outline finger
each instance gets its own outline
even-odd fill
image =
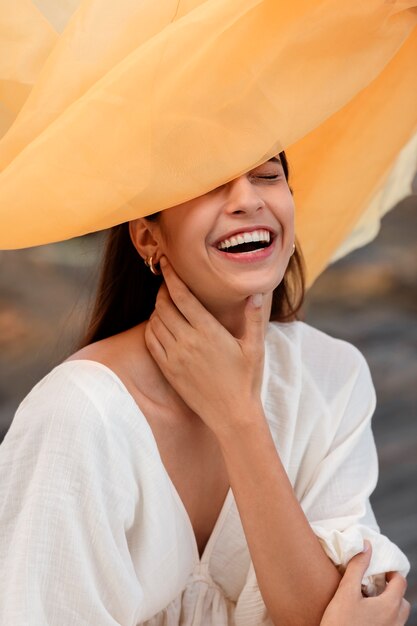
[[[151,325],[147,322],[145,329],[144,337],[145,339],[145,343],[151,355],[154,359],[158,365],[162,366],[166,364],[167,360],[167,355],[165,350],[152,329]]]
[[[191,292],[182,280],[178,276],[165,256],[162,256],[160,260],[160,266],[171,298],[178,309],[187,320],[192,327],[196,329],[203,328],[216,321],[220,325]]]
[[[410,604],[407,600],[403,598],[401,604],[399,614],[399,622],[401,626],[403,626],[407,621],[409,617],[411,609],[411,605]]]
[[[176,339],[180,337],[182,332],[187,332],[191,329],[188,321],[178,309],[172,300],[167,287],[164,283],[160,288],[155,303],[155,310],[158,316]]]
[[[389,579],[386,575],[388,581],[384,593],[392,598],[392,602],[396,598],[398,599],[403,597],[406,591],[407,587],[407,582],[405,578],[398,572],[389,572]]]
[[[259,353],[260,355],[263,354],[265,329],[263,305],[263,298],[262,294],[256,294],[249,297],[247,300],[245,308],[245,327],[244,334],[241,340],[246,348],[253,354]]]
[[[372,554],[372,547],[369,541],[365,540],[364,543],[364,550],[353,557],[348,564],[340,585],[344,587],[349,586],[355,595],[361,595],[361,586],[363,577],[369,565]]]
[[[166,326],[163,321],[159,316],[157,312],[154,312],[149,319],[149,323],[152,330],[160,343],[164,348],[167,355],[169,351],[177,342],[175,337],[172,333]]]
[[[406,580],[399,572],[395,571],[388,571],[390,572],[386,572],[385,577],[387,582],[391,581],[391,580],[399,576],[403,577],[405,582],[407,585],[407,581]]]

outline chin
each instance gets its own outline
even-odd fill
[[[282,282],[282,276],[280,279],[268,280],[261,281],[261,280],[242,281],[242,284],[236,285],[234,291],[236,291],[240,296],[247,297],[252,294],[259,293],[265,294],[272,293],[277,286]]]

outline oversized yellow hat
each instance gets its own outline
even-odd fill
[[[296,205],[296,232],[306,259],[309,285],[328,263],[375,236],[380,216],[407,192],[415,169],[417,150],[417,2],[402,0],[145,0],[0,0],[0,249],[12,249],[50,243],[102,229],[179,204],[241,175],[285,148],[289,160]]]

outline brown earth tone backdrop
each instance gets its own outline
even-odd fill
[[[348,340],[361,350],[369,363],[378,399],[373,425],[380,463],[380,479],[372,498],[373,507],[382,530],[406,552],[412,564],[407,595],[413,606],[408,625],[417,626],[417,315],[417,196],[412,196],[402,202],[383,219],[381,231],[375,241],[349,255],[326,270],[308,293],[303,315],[305,321],[335,336]],[[0,442],[6,433],[18,404],[38,380],[73,351],[75,342],[83,326],[97,279],[97,260],[102,244],[102,236],[98,234],[57,244],[19,251],[0,252]]]

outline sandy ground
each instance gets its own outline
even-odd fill
[[[373,424],[380,462],[380,478],[372,502],[381,529],[406,552],[412,563],[407,596],[414,606],[408,625],[417,626],[417,292],[416,196],[403,202],[384,218],[381,231],[377,239],[326,270],[308,294],[304,311],[305,321],[333,335],[350,341],[362,351],[369,364],[378,396],[378,402]],[[96,258],[101,245],[101,236],[91,236],[59,244],[20,251],[0,252],[0,442],[8,429],[18,404],[37,381],[70,353],[83,324],[96,280]]]

